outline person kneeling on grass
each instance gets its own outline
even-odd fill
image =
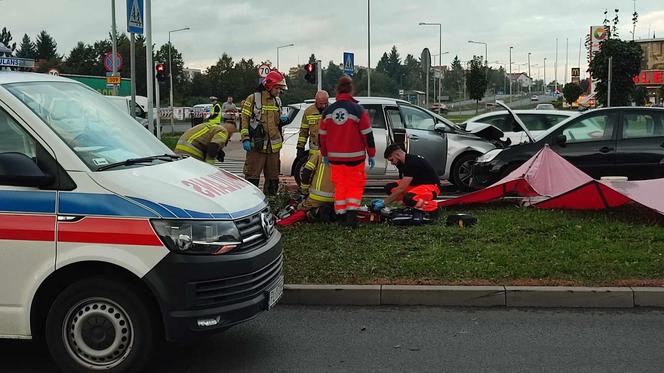
[[[380,210],[386,205],[393,202],[399,202],[408,207],[413,208],[416,212],[435,213],[438,211],[438,205],[435,200],[440,193],[440,181],[438,176],[429,162],[420,156],[406,153],[400,145],[396,144],[391,144],[386,149],[384,153],[384,157],[397,167],[404,177],[396,182],[390,183],[385,186],[385,190],[388,195],[387,199],[376,199],[372,201],[372,208],[376,211]]]

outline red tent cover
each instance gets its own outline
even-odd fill
[[[656,211],[661,214],[664,214],[664,199],[662,196],[662,190],[664,190],[664,179],[652,179],[654,180],[632,181],[604,180],[593,180],[567,192],[538,203],[533,205],[539,208],[561,208],[582,210],[589,209],[595,210],[616,207],[632,202],[635,202]]]
[[[513,194],[524,197],[547,197],[559,195],[592,181],[591,177],[584,173],[553,151],[547,145],[518,168],[496,183],[484,189],[459,197],[438,202],[440,207],[464,204],[482,203],[501,198]]]

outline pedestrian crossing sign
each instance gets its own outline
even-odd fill
[[[354,53],[344,52],[343,59],[343,70],[344,74],[351,76],[354,74]]]
[[[144,13],[143,8],[144,0],[127,0],[127,30],[129,33],[140,34],[144,34]]]

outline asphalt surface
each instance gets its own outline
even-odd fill
[[[408,307],[398,308],[309,307],[279,306],[272,311],[224,333],[190,346],[169,346],[158,356],[151,371],[160,372],[486,372],[660,372],[664,369],[664,311],[526,310],[419,308]],[[53,372],[53,366],[44,349],[31,342],[19,341],[1,341],[0,346],[0,372]]]

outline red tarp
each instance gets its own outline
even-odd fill
[[[585,209],[602,209],[620,206],[632,202],[632,201],[654,210],[661,214],[664,214],[664,197],[661,196],[664,189],[664,179],[636,181],[593,180],[581,186],[570,191],[533,205],[539,208],[561,208],[582,210]]]
[[[459,197],[438,202],[440,207],[464,204],[481,203],[501,198],[510,195],[539,198],[559,195],[594,180],[592,178],[578,169],[556,153],[546,146],[514,171],[496,183],[484,189]]]

